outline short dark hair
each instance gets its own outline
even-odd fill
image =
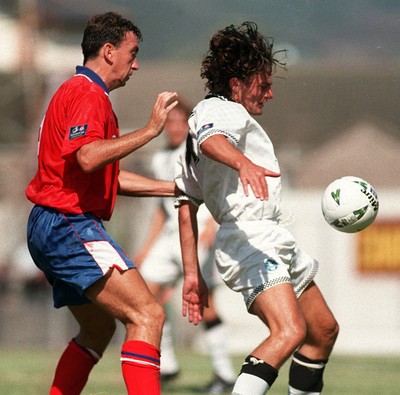
[[[139,28],[132,23],[131,21],[124,18],[119,14],[112,12],[107,12],[107,13],[95,15],[88,21],[84,32],[81,45],[84,58],[83,63],[84,64],[90,59],[97,56],[101,47],[106,43],[110,43],[117,47],[122,42],[128,32],[132,31],[137,37],[138,41],[142,41],[142,34]]]
[[[238,26],[230,25],[219,31],[211,38],[208,51],[203,60],[201,70],[201,77],[207,80],[206,87],[213,93],[222,95],[226,97],[230,97],[231,91],[229,84],[230,79],[235,77],[244,82],[246,82],[255,74],[266,71],[272,73],[276,64],[283,64],[274,58],[273,45],[273,39],[262,35],[258,31],[257,23],[251,22],[245,22]]]

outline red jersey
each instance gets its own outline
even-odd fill
[[[38,144],[38,171],[26,189],[26,195],[29,200],[36,204],[54,208],[63,213],[76,214],[90,212],[100,218],[106,220],[110,219],[114,206],[117,192],[119,165],[118,161],[94,172],[88,173],[83,172],[76,159],[76,153],[79,148],[88,143],[95,141],[119,137],[118,122],[109,99],[107,87],[97,74],[88,68],[77,66],[77,74],[62,84],[51,100],[40,128]]]

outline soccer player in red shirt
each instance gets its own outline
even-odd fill
[[[158,95],[148,124],[141,129],[120,137],[117,120],[109,99],[109,92],[125,85],[134,71],[139,68],[137,57],[142,34],[132,22],[113,12],[94,16],[89,20],[84,32],[82,44],[84,66],[78,66],[74,76],[62,84],[51,100],[40,128],[38,150],[38,171],[26,190],[27,197],[35,204],[28,220],[28,246],[35,263],[45,274],[52,287],[55,308],[68,306],[79,325],[79,333],[68,345],[58,364],[50,395],[79,395],[87,381],[90,371],[100,358],[114,333],[117,319],[126,327],[126,338],[121,350],[122,371],[129,394],[160,394],[159,352],[160,338],[165,317],[163,310],[149,291],[134,264],[125,254],[120,246],[107,234],[102,222],[111,218],[117,194],[129,196],[175,196],[174,182],[154,180],[119,169],[119,160],[144,145],[162,132],[168,113],[177,103],[177,93],[165,92]]]

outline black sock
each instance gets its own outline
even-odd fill
[[[312,360],[304,356],[297,352],[294,352],[293,359],[290,367],[289,378],[289,385],[293,388],[303,391],[314,392],[321,392],[323,387],[323,374],[325,366],[328,361],[326,360]]]
[[[204,325],[206,330],[212,329],[212,328],[221,324],[222,322],[220,318],[218,316],[217,318],[211,321],[204,321]]]
[[[245,361],[242,366],[240,373],[245,373],[250,374],[256,376],[260,378],[268,383],[270,388],[278,376],[278,370],[270,365],[259,359],[251,355],[246,357]]]

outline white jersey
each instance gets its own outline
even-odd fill
[[[249,187],[249,196],[246,197],[237,171],[204,156],[201,152],[201,143],[215,134],[222,134],[240,151],[256,164],[275,172],[280,172],[279,167],[272,144],[268,136],[261,126],[255,121],[241,104],[233,102],[219,96],[214,96],[201,101],[195,108],[189,120],[190,134],[192,141],[190,165],[186,161],[187,154],[181,156],[176,169],[175,180],[177,185],[184,193],[193,198],[204,202],[216,221],[220,224],[224,222],[264,220],[277,220],[280,215],[280,200],[281,184],[280,177],[275,178],[271,177],[267,179],[269,194],[269,199],[264,201],[257,199]]]
[[[166,149],[156,152],[153,157],[151,163],[151,169],[156,179],[163,180],[174,180],[175,167],[174,166],[180,157],[185,151],[186,142],[180,146],[172,149]],[[179,233],[178,215],[178,211],[174,206],[175,198],[169,197],[159,198],[158,204],[163,210],[166,216],[166,221],[164,225],[164,232],[174,232]],[[202,207],[199,211],[197,216],[199,223],[199,232],[203,229],[207,221],[210,217],[210,214],[206,208]]]
[[[177,185],[187,196],[180,197],[177,201],[188,199],[197,204],[204,203],[221,227],[217,231],[215,258],[219,273],[226,284],[234,291],[241,292],[248,309],[259,294],[268,288],[285,283],[291,283],[298,297],[312,280],[317,272],[318,264],[313,258],[299,250],[290,232],[279,224],[281,186],[280,177],[267,179],[269,199],[265,201],[258,200],[250,190],[249,197],[245,196],[238,172],[201,154],[201,143],[215,134],[222,134],[233,145],[254,163],[275,172],[280,172],[271,141],[260,125],[253,119],[242,105],[214,95],[200,102],[196,107],[189,121],[191,142],[188,140],[186,155],[181,155],[176,169],[175,180]]]

